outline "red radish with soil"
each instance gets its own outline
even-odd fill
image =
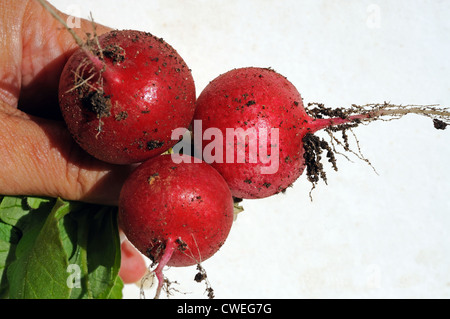
[[[217,161],[204,149],[210,141],[204,140],[201,146],[204,159],[220,172],[230,186],[233,196],[240,198],[263,198],[282,192],[300,177],[306,167],[308,179],[314,185],[322,178],[326,183],[326,175],[320,162],[322,151],[336,170],[335,148],[313,134],[319,130],[324,129],[332,136],[333,143],[341,144],[345,151],[349,151],[347,132],[361,123],[377,120],[385,117],[389,119],[397,118],[410,113],[423,115],[432,118],[436,129],[444,129],[450,122],[450,112],[446,109],[439,109],[434,106],[397,106],[388,104],[360,106],[353,106],[348,109],[329,109],[320,104],[311,104],[308,108],[304,108],[301,95],[294,86],[283,76],[270,69],[250,67],[231,70],[219,76],[208,84],[197,99],[194,120],[199,120],[202,126],[201,135],[213,128],[224,132],[228,129],[241,130],[236,136],[240,136],[244,141],[247,130],[252,129],[258,132],[257,138],[260,139],[261,133],[269,128],[278,128],[278,141],[274,143],[270,138],[256,141],[255,145],[271,150],[278,162],[278,170],[271,174],[261,174],[262,170],[271,164],[255,155],[256,161],[250,161],[251,146],[252,141],[248,140],[245,143],[246,160],[243,164],[236,160],[237,151],[232,161]],[[227,154],[227,142],[237,148],[238,142],[225,139],[216,145],[224,146],[215,153]],[[337,139],[334,133],[342,131],[342,140]],[[195,136],[196,131],[194,127],[194,141],[198,140]]]
[[[144,32],[128,30],[110,32],[90,41],[87,49],[79,49],[68,61],[61,76],[60,83],[60,106],[69,130],[82,148],[95,157],[106,162],[124,164],[139,162],[162,153],[175,144],[170,138],[172,129],[180,127],[188,128],[193,115],[195,103],[195,86],[190,70],[174,49],[161,39]]]
[[[120,196],[119,207],[119,224],[127,237],[137,248],[141,252],[152,260],[153,264],[158,266],[153,270],[158,279],[158,286],[156,296],[158,298],[165,281],[162,271],[164,266],[185,266],[198,265],[199,273],[196,278],[202,277],[198,281],[204,278],[201,262],[215,254],[224,243],[232,226],[233,218],[233,200],[229,189],[223,177],[207,163],[195,163],[186,155],[174,155],[162,155],[141,164],[130,176],[124,185]],[[183,161],[177,165],[174,161],[178,162]]]
[[[93,35],[85,44],[44,0],[38,1],[70,32],[80,47],[68,60],[61,75],[59,87],[59,99],[61,111],[68,128],[74,138],[82,148],[95,157],[106,162],[117,164],[127,164],[140,162],[165,152],[177,142],[171,139],[171,131],[176,128],[188,128],[193,115],[195,104],[195,85],[190,70],[176,50],[163,40],[149,33],[133,30],[112,31],[97,37],[93,21]]]

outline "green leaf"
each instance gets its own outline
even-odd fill
[[[79,287],[75,287],[72,291],[71,298],[98,298],[102,299],[122,297],[121,290],[123,284],[118,276],[118,272],[120,267],[120,241],[118,233],[117,218],[117,208],[107,207],[94,207],[72,215],[78,224],[78,232],[77,236],[78,240],[77,250],[69,262],[78,265],[81,272],[81,281]]]
[[[29,210],[23,208],[23,197],[16,197],[4,196],[0,204],[0,220],[7,224],[14,226],[19,226],[21,219],[29,213]]]
[[[117,276],[114,282],[114,284],[109,291],[109,292],[106,296],[105,294],[105,298],[110,299],[122,299],[123,295],[122,290],[123,292],[124,284],[120,277],[118,276]]]
[[[27,299],[32,298],[46,299],[65,298],[69,297],[71,289],[66,284],[67,275],[68,259],[61,240],[58,225],[58,220],[70,211],[70,204],[58,199],[55,204],[52,210],[46,219],[40,231],[36,231],[36,226],[32,231],[25,233],[16,250],[16,260],[9,265],[7,272],[10,285],[10,297],[15,299],[19,298],[23,298]]]
[[[14,257],[16,245],[10,243],[2,240],[0,240],[0,298],[5,298],[8,296],[8,292],[9,288],[6,272],[7,267],[12,261]]]
[[[95,298],[110,298],[111,292],[115,285],[118,278],[118,273],[121,261],[120,240],[117,230],[118,229],[117,220],[117,208],[105,207],[99,214],[93,215],[90,225],[90,230],[88,244],[88,252],[102,251],[102,254],[88,254],[88,264],[90,272],[89,277]]]
[[[0,195],[0,298],[37,298],[41,299],[54,298],[122,298],[123,283],[118,274],[120,266],[120,242],[117,221],[117,208],[48,198]]]
[[[53,202],[52,201],[52,199],[48,198],[32,197],[26,197],[25,196],[24,201],[29,208],[34,209],[39,209],[42,205]]]
[[[21,196],[0,196],[0,228],[2,228],[0,236],[0,298],[4,298],[8,297],[9,283],[7,276],[7,270],[9,266],[15,259],[17,244],[21,239],[23,231],[31,226],[31,225],[36,226],[41,224],[37,218],[41,215],[37,214],[29,214],[32,209],[25,201],[30,200],[35,208],[39,207],[41,203],[49,202],[49,199],[25,198]],[[47,210],[48,208],[41,211],[41,212]]]
[[[33,211],[39,211],[48,214],[56,201],[56,199],[51,200],[44,198],[31,197],[13,196],[4,196],[0,204],[0,221],[16,227],[22,231],[25,231],[28,226],[34,226],[34,222],[32,219],[36,217],[35,214],[29,214]]]
[[[15,227],[4,223],[0,221],[0,240],[11,243],[16,244],[17,244],[21,236],[21,232]]]

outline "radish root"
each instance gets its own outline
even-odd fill
[[[174,282],[169,281],[169,279],[164,276],[163,270],[171,258],[174,252],[178,250],[195,261],[197,265],[196,268],[198,272],[195,274],[194,280],[199,283],[201,282],[205,282],[206,288],[205,290],[209,299],[214,299],[214,291],[207,277],[207,274],[200,261],[195,258],[191,250],[184,241],[179,238],[175,240],[170,239],[165,244],[161,244],[159,251],[163,252],[162,253],[161,257],[154,270],[150,270],[150,268],[155,266],[156,262],[153,262],[149,267],[149,275],[156,277],[158,282],[154,298],[159,300],[162,290],[165,290],[169,297],[171,288],[170,287]],[[144,289],[144,281],[148,280],[148,278],[142,278],[140,292],[141,298],[145,298]],[[195,238],[194,241],[196,244]]]
[[[359,142],[353,130],[360,125],[379,120],[388,121],[399,119],[408,114],[413,114],[425,116],[432,119],[432,122],[435,129],[444,130],[450,123],[450,108],[439,108],[439,105],[395,105],[386,102],[382,104],[367,104],[361,106],[354,104],[349,108],[329,108],[320,103],[309,103],[305,109],[307,113],[312,119],[310,124],[311,130],[303,137],[304,155],[307,179],[312,185],[309,195],[312,201],[311,193],[321,179],[327,184],[327,178],[322,162],[322,154],[325,150],[326,155],[334,170],[337,171],[336,159],[335,154],[343,155],[346,159],[350,160],[348,156],[336,150],[336,144],[343,148],[345,152],[350,152],[358,158],[364,161],[378,174],[369,160],[362,155]],[[314,135],[314,133],[322,129],[329,134],[331,146],[327,141]],[[347,132],[351,132],[356,142],[357,151],[351,150]],[[335,135],[337,132],[341,132],[341,138]]]

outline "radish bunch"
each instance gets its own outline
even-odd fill
[[[148,33],[131,30],[116,30],[90,40],[72,55],[65,66],[60,79],[59,98],[62,115],[74,139],[86,152],[100,160],[115,164],[141,163],[123,186],[119,204],[119,224],[126,236],[137,249],[152,260],[159,283],[156,294],[158,298],[165,281],[162,270],[164,266],[188,266],[197,264],[199,282],[206,278],[200,263],[215,254],[224,243],[231,228],[234,214],[234,203],[229,187],[221,175],[211,166],[203,162],[186,164],[188,156],[162,155],[178,142],[171,138],[173,130],[187,130],[193,118],[195,106],[195,87],[191,71],[178,53],[163,40]],[[209,296],[213,296],[212,288],[208,288]]]
[[[384,116],[399,117],[411,113],[424,115],[432,118],[437,129],[444,129],[450,121],[450,112],[430,106],[394,106],[389,104],[356,106],[346,109],[330,109],[316,103],[305,109],[300,93],[285,77],[271,69],[250,67],[231,70],[211,81],[196,99],[194,80],[188,67],[179,54],[165,41],[148,33],[130,30],[110,32],[90,40],[76,51],[68,61],[61,76],[59,91],[60,107],[67,126],[73,137],[86,152],[105,162],[119,164],[141,163],[123,185],[119,203],[119,224],[127,237],[140,252],[151,259],[158,282],[156,297],[159,297],[165,281],[163,274],[164,266],[188,266],[197,264],[200,271],[196,279],[204,279],[201,262],[213,256],[225,242],[233,223],[233,200],[245,198],[254,199],[268,197],[284,191],[306,171],[308,180],[315,184],[326,177],[321,161],[323,152],[335,168],[334,152],[328,143],[313,134],[317,131],[325,128],[331,135],[339,130],[344,135],[343,146],[348,149],[345,132],[365,121],[372,121]],[[164,154],[179,141],[173,138],[173,131],[184,132],[193,127],[194,155]]]

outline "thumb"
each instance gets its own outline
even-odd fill
[[[81,149],[73,140],[63,123],[55,121],[32,116],[24,113],[19,110],[0,104],[0,157],[1,161],[0,170],[0,194],[7,195],[24,195],[61,197],[68,200],[77,200],[94,203],[110,205],[117,205],[120,192],[122,185],[132,170],[133,166],[124,166],[108,164],[93,158]]]
[[[60,118],[58,103],[58,85],[61,73],[67,60],[78,47],[73,35],[36,0],[29,0],[22,16],[20,32],[21,42],[21,60],[21,82],[19,106],[25,112],[40,116],[55,118]],[[72,30],[82,40],[86,40],[88,34],[94,34],[93,22],[76,17],[71,17],[77,20]],[[95,22],[95,31],[98,36],[112,29]],[[72,18],[45,2],[63,21],[68,21]],[[14,6],[19,6],[18,1],[14,0]]]
[[[9,1],[1,4],[12,12],[8,17],[22,17],[19,37],[23,40],[11,43],[9,50],[23,59],[17,63],[22,67],[14,69],[22,72],[15,77],[22,79],[20,109],[30,111],[40,117],[28,114],[14,107],[14,103],[0,100],[0,173],[0,195],[29,195],[59,197],[69,200],[78,200],[103,204],[117,204],[121,186],[131,170],[131,167],[110,165],[99,161],[86,154],[73,140],[62,122],[41,118],[47,108],[51,108],[51,103],[37,103],[37,99],[47,96],[57,96],[58,80],[65,61],[76,46],[74,38],[35,0],[21,3],[26,4],[23,14],[19,14],[21,7],[19,2]],[[82,20],[81,28],[75,31],[83,34],[92,27],[88,21]],[[99,25],[98,31],[102,33],[109,29]],[[17,43],[23,43],[22,47],[17,47]],[[65,14],[59,13],[65,18]]]

